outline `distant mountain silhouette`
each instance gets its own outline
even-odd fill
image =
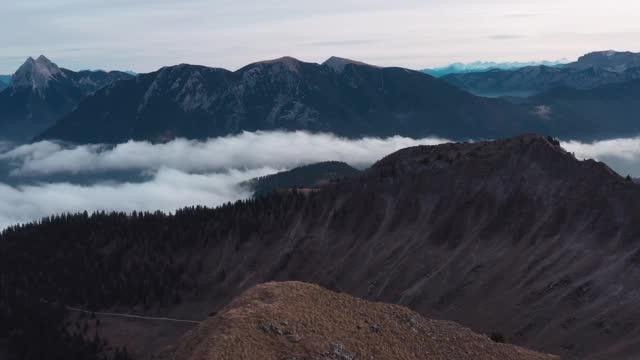
[[[520,62],[488,62],[478,61],[480,62],[464,63],[456,63],[443,67],[423,70],[421,71],[435,77],[441,77],[452,74],[458,74],[482,72],[499,69],[500,70],[517,70],[525,67],[544,66],[554,67],[563,65],[566,62],[556,61],[542,61]]]
[[[505,70],[495,69],[487,71],[446,75],[443,79],[456,86],[477,95],[493,97],[502,96],[512,96],[527,97],[559,87],[566,87],[578,89],[592,89],[604,85],[640,79],[640,54],[609,52],[598,52],[588,54],[580,58],[577,62],[555,67],[543,66],[529,66],[514,70]]]
[[[0,93],[0,137],[4,140],[12,140],[21,141],[28,140],[52,125],[60,117],[71,111],[82,100],[88,95],[106,85],[118,80],[130,78],[129,74],[118,72],[95,72],[87,71],[75,72],[58,67],[43,55],[36,59],[30,58],[20,67],[12,77],[10,86]]]
[[[580,57],[577,61],[566,65],[566,67],[581,70],[592,68],[605,70],[612,72],[623,72],[632,68],[640,67],[640,53],[626,52],[621,52],[610,50],[606,51],[592,52]]]
[[[198,139],[255,130],[303,130],[332,133],[348,137],[401,135],[414,136],[436,135],[453,138],[509,136],[527,130],[542,130],[538,121],[508,102],[476,97],[421,72],[398,68],[382,68],[335,57],[322,64],[307,63],[286,57],[280,59],[255,63],[233,72],[222,69],[190,65],[181,65],[163,68],[158,71],[115,83],[97,92],[36,139],[57,139],[80,143],[119,143],[130,139],[163,141],[178,137]]]
[[[546,122],[553,128],[552,134],[565,139],[583,139],[587,140],[602,139],[624,136],[625,137],[633,137],[640,133],[640,79],[622,83],[604,85],[590,90],[579,90],[565,87],[557,88],[524,100],[522,104],[525,110],[531,113],[537,114],[541,121]]]
[[[328,183],[341,180],[358,175],[360,171],[343,162],[331,161],[302,166],[275,174],[254,179],[243,184],[254,191],[255,196],[261,196],[279,190],[285,190],[299,188],[306,188],[310,189],[317,188]]]

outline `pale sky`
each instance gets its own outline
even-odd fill
[[[309,62],[321,62],[333,55],[346,57],[382,66],[400,66],[417,69],[440,66],[455,62],[504,61],[572,60],[589,51],[614,49],[640,52],[640,1],[634,0],[446,0],[325,0],[321,1],[295,0],[0,0],[0,74],[10,74],[29,56],[46,55],[61,66],[72,69],[113,69],[149,72],[166,65],[187,63],[235,69],[252,62],[289,55]]]

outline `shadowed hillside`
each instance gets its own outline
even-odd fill
[[[310,189],[317,188],[328,183],[342,180],[360,174],[360,171],[343,162],[329,161],[297,167],[291,170],[259,178],[253,179],[244,183],[244,186],[247,186],[254,191],[255,196],[262,196],[274,191],[297,188],[306,188]]]
[[[139,213],[62,216],[6,230],[0,237],[1,337],[26,324],[15,314],[35,316],[33,310],[21,304],[39,303],[37,299],[91,309],[201,320],[225,307],[229,301],[253,285],[272,280],[302,280],[367,299],[405,305],[430,318],[452,320],[483,334],[501,333],[508,342],[571,359],[632,359],[640,355],[640,324],[636,289],[639,285],[640,188],[596,161],[578,161],[552,139],[531,135],[490,142],[415,147],[393,153],[354,179],[326,185],[314,193],[283,192],[214,209],[192,208],[171,215]],[[115,346],[126,345],[138,358],[160,349],[146,345],[150,331],[131,332],[128,338],[116,337],[127,324],[112,322],[99,330]],[[163,323],[148,324],[161,332]],[[165,346],[177,340],[166,337]]]

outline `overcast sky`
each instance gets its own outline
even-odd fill
[[[640,51],[640,21],[636,21],[640,8],[640,0],[596,0],[447,0],[325,0],[321,1],[289,0],[0,0],[0,73],[11,73],[29,56],[45,54],[60,65],[72,69],[93,68],[151,71],[165,65],[188,63],[236,69],[253,61],[289,55],[306,61],[321,62],[331,55],[353,58],[375,64],[420,68],[480,60],[510,61],[574,59],[588,51],[610,49]]]

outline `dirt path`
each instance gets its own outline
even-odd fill
[[[200,321],[189,320],[183,319],[179,319],[160,317],[149,317],[136,315],[115,313],[101,312],[95,312],[73,307],[67,306],[67,310],[71,311],[84,313],[89,314],[93,314],[103,316],[117,317],[138,319],[160,321],[181,322],[186,323],[199,324]]]

